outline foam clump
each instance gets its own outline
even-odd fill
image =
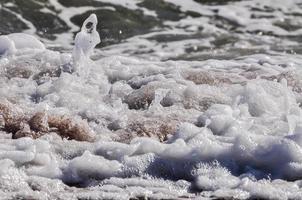
[[[45,45],[33,36],[28,34],[22,33],[11,33],[13,34],[5,35],[1,35],[0,38],[0,55],[3,56],[11,56],[17,53],[36,50],[45,50]]]
[[[217,190],[223,188],[233,188],[237,187],[240,181],[238,180],[241,180],[237,178],[231,175],[231,174],[227,169],[220,166],[219,163],[215,163],[207,164],[201,163],[203,164],[198,165],[194,171],[193,171],[195,176],[197,176],[196,183],[197,187],[198,187],[203,190]]]
[[[0,181],[1,185],[0,187],[2,191],[15,192],[13,191],[24,190],[22,191],[30,189],[29,188],[25,179],[26,179],[26,177],[25,173],[20,170],[18,170],[15,166],[14,162],[8,159],[2,159],[0,162],[1,167],[0,176],[1,177]]]
[[[113,160],[111,161],[106,159],[101,156],[98,156],[94,155],[87,151],[85,151],[81,157],[74,158],[74,159],[70,161],[69,166],[66,168],[70,171],[66,172],[68,176],[72,176],[71,181],[80,182],[85,181],[88,179],[104,179],[109,177],[118,176],[121,171],[122,164],[121,164],[117,161]]]

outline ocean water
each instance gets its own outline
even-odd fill
[[[0,0],[0,35],[20,32],[30,34],[39,39],[47,48],[28,49],[24,48],[13,55],[0,57],[0,199],[203,199],[302,199],[302,2],[298,0],[151,0],[69,0]],[[102,41],[96,48],[91,58],[81,62],[82,74],[73,74],[67,71],[72,53],[73,41],[83,22],[92,13],[96,13],[99,22],[97,28]],[[15,139],[14,130],[7,128],[8,121],[30,136],[39,138],[23,137]],[[38,128],[32,124],[33,116],[41,116]],[[80,135],[68,135],[67,130]],[[85,141],[70,140],[74,138]]]

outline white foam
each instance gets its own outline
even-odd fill
[[[8,56],[23,52],[35,50],[45,50],[45,48],[44,44],[34,37],[34,36],[23,33],[13,33],[8,35],[0,36],[0,54],[3,55],[8,55]]]
[[[80,77],[64,72],[41,78],[40,72],[54,72],[70,62],[71,55],[43,49],[35,40],[29,45],[22,40],[18,43],[20,48],[32,47],[28,54],[16,54],[14,58],[0,58],[0,90],[1,98],[5,98],[21,107],[26,118],[38,111],[44,110],[51,115],[69,115],[76,119],[85,119],[96,134],[96,141],[89,143],[62,139],[54,133],[50,133],[37,140],[26,138],[11,140],[11,135],[1,131],[0,148],[0,191],[4,198],[24,197],[73,199],[78,198],[127,198],[145,196],[152,198],[195,198],[197,193],[201,198],[236,198],[301,199],[302,146],[301,87],[301,75],[302,56],[293,54],[256,54],[228,59],[213,59],[201,61],[160,61],[163,59],[184,54],[184,47],[193,47],[200,43],[210,49],[215,39],[214,35],[226,34],[228,32],[212,23],[211,18],[216,15],[213,10],[217,8],[217,16],[240,24],[240,31],[268,30],[281,35],[294,35],[300,32],[289,32],[272,26],[273,19],[268,19],[268,25],[260,26],[266,20],[260,19],[250,19],[248,6],[245,1],[235,2],[224,9],[217,5],[204,7],[194,2],[167,1],[178,5],[182,11],[207,11],[203,17],[195,18],[188,17],[175,22],[163,22],[172,29],[132,37],[123,43],[101,49],[106,57],[99,56],[96,61],[84,60],[83,64],[92,70],[86,76]],[[181,34],[188,35],[202,27],[206,37],[169,42],[165,48],[159,43],[145,39],[158,34]],[[300,8],[293,7],[293,1],[282,2],[278,1],[257,1],[260,7],[267,5],[279,8],[285,12],[291,10],[300,11]],[[248,49],[260,38],[254,34],[252,42],[249,34],[241,34],[239,38],[244,42],[238,45]],[[56,8],[63,10],[59,15],[69,19],[77,8],[65,8],[56,1],[50,1]],[[155,50],[138,58],[132,54],[138,50]],[[277,41],[271,37],[264,37],[265,43],[260,45],[267,46]],[[33,74],[26,78],[19,75],[21,70],[28,70]],[[6,51],[12,43],[6,38],[2,44]],[[157,134],[165,136],[166,142],[159,142]],[[81,13],[94,8],[83,7],[77,11]],[[113,4],[126,5],[128,1],[120,1]],[[133,1],[129,7],[135,9],[137,5]],[[71,187],[66,184],[74,184],[83,188]],[[274,17],[283,16],[277,10]],[[76,31],[77,27],[73,25],[72,31]],[[131,105],[136,105],[135,109],[130,109]],[[209,49],[209,53],[216,53]],[[141,44],[146,46],[140,49]],[[63,38],[71,34],[67,33]]]

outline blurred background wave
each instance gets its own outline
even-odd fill
[[[110,54],[125,54],[163,60],[171,59],[176,60],[201,60],[210,58],[219,59],[231,58],[258,53],[274,54],[285,53],[302,53],[301,44],[302,36],[302,2],[297,0],[250,0],[242,1],[220,0],[84,0],[1,0],[0,15],[0,34],[7,34],[15,32],[24,32],[36,35],[51,48],[56,48],[62,51],[71,49],[74,35],[79,30],[82,23],[89,14],[96,13],[99,19],[98,31],[103,42],[97,47]]]

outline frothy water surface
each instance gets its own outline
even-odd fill
[[[95,136],[93,143],[63,139],[52,130],[38,139],[27,138],[11,139],[12,135],[5,130],[2,117],[0,119],[2,130],[0,136],[0,196],[4,199],[123,199],[146,197],[156,199],[223,198],[248,199],[252,198],[275,199],[301,199],[302,175],[302,59],[300,46],[302,5],[298,0],[233,1],[167,0],[120,0],[76,1],[46,0],[10,1],[2,1],[0,12],[1,19],[0,30],[2,34],[21,32],[33,34],[45,44],[47,50],[24,50],[11,57],[0,57],[0,89],[1,103],[9,101],[14,107],[13,118],[22,112],[25,120],[38,112],[44,112],[50,115],[64,115],[74,119],[74,123],[85,121]],[[95,12],[99,19],[98,29],[102,41],[91,59],[81,64],[89,73],[85,77],[68,73],[65,69],[72,52],[74,34],[79,31],[84,19]]]

